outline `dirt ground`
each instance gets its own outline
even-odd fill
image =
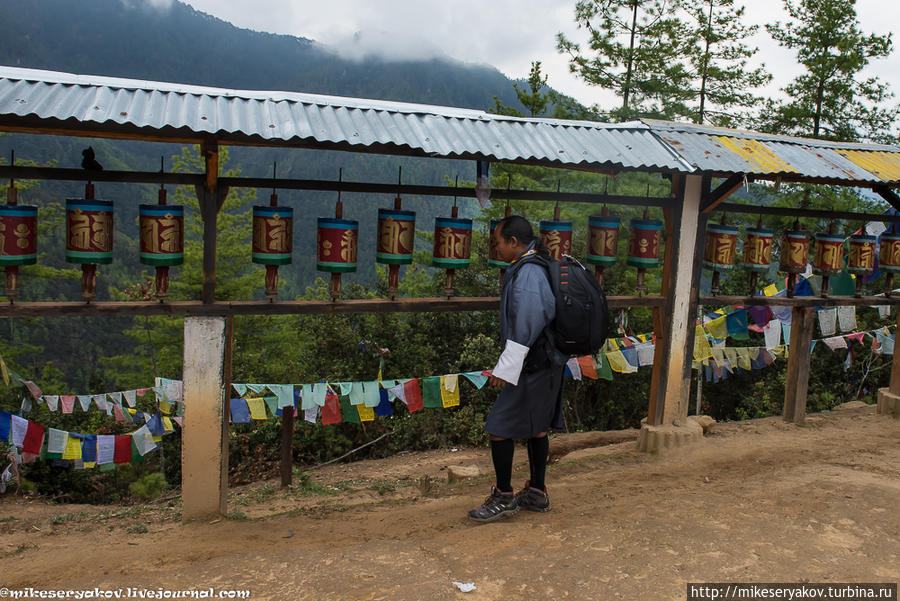
[[[50,588],[120,587],[250,589],[253,599],[387,600],[506,599],[684,599],[686,581],[837,582],[900,581],[900,420],[879,416],[868,406],[810,416],[804,426],[787,425],[777,418],[716,425],[701,443],[660,457],[638,453],[633,442],[575,451],[550,468],[548,483],[554,509],[545,515],[525,512],[491,525],[469,523],[465,511],[481,502],[491,482],[488,452],[482,449],[445,450],[328,467],[298,477],[287,491],[272,480],[231,490],[228,519],[181,524],[178,500],[139,506],[97,507],[53,504],[6,495],[0,502],[0,586]],[[485,476],[448,485],[445,471],[449,465],[478,465]],[[524,448],[518,447],[515,481],[524,481],[527,471]],[[474,582],[476,590],[463,594],[451,582]]]

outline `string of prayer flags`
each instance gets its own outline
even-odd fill
[[[446,408],[458,406],[460,402],[460,397],[458,385],[458,375],[456,374],[441,376],[440,380],[441,384],[440,392],[441,396],[442,407]]]
[[[695,336],[693,354],[693,359],[696,361],[701,361],[710,357],[711,355],[711,348],[707,338],[706,332],[702,325],[697,325],[695,332]],[[613,369],[617,371],[612,359],[609,360],[612,366],[613,364]]]
[[[706,325],[707,329],[712,337],[716,339],[726,339],[728,334],[727,329],[726,316],[720,317],[709,321]]]
[[[630,364],[626,359],[622,351],[617,350],[605,354],[611,367],[614,372],[623,373],[635,373],[638,368]],[[704,341],[705,339],[705,333],[704,335]]]
[[[582,380],[582,371],[577,358],[572,358],[568,359],[566,365],[567,375],[578,381]]]
[[[601,352],[598,356],[595,362],[595,369],[598,379],[603,379],[609,381],[613,379],[612,371],[607,355]]]

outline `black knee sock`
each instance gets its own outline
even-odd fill
[[[496,475],[496,485],[499,490],[503,492],[510,492],[513,490],[511,484],[511,476],[515,445],[513,439],[506,439],[502,440],[491,440],[491,450],[492,458]]]
[[[531,486],[543,490],[545,487],[545,478],[549,447],[549,441],[547,436],[536,438],[531,438],[528,440],[529,456],[531,468]]]
[[[529,467],[530,473],[529,481],[533,480],[535,476],[534,467],[534,455],[532,447],[530,441],[526,441],[526,446],[529,463]]]

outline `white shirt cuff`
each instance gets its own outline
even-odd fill
[[[507,339],[505,348],[491,374],[513,385],[517,385],[518,381],[526,356],[530,349],[509,339]]]

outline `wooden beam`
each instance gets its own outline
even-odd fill
[[[805,419],[809,375],[811,342],[813,337],[815,320],[815,310],[811,307],[793,307],[792,312],[788,365],[785,384],[785,393],[783,411],[783,419],[788,422],[803,423]]]
[[[723,182],[714,190],[705,194],[701,209],[701,214],[708,214],[735,192],[742,187],[747,175],[742,173],[733,175]]]
[[[868,296],[863,297],[845,296],[796,296],[791,298],[784,296],[779,297],[769,296],[704,296],[699,299],[700,304],[712,306],[744,306],[748,305],[769,306],[819,307],[848,306],[900,305],[900,297]]]
[[[880,195],[883,199],[889,203],[895,210],[900,211],[900,197],[891,189],[885,186],[873,186],[873,191]]]
[[[752,175],[755,181],[765,181],[778,182],[786,184],[799,183],[818,185],[830,185],[846,187],[873,188],[877,186],[883,186],[892,188],[896,188],[900,187],[900,181],[896,182],[874,182],[870,180],[854,180],[834,178],[816,177],[811,177],[793,174],[781,174],[748,173],[748,176]],[[726,179],[731,176],[735,172],[725,171],[710,171],[706,173],[712,177]]]
[[[133,183],[187,185],[199,185],[203,183],[205,175],[199,174],[165,172],[111,171],[88,171],[81,169],[16,166],[1,165],[0,170],[0,180],[9,178],[35,180],[84,181],[100,182]]]
[[[900,216],[895,216],[880,214],[844,212],[822,210],[769,207],[758,205],[747,205],[735,203],[722,203],[713,210],[734,213],[760,214],[781,216],[826,219],[836,219],[856,221],[880,221],[896,223],[900,223]]]
[[[14,317],[55,317],[168,315],[173,316],[216,316],[320,314],[424,313],[429,312],[480,311],[498,311],[499,297],[455,297],[451,299],[440,298],[361,299],[330,301],[238,301],[207,304],[200,301],[148,302],[139,301],[129,302],[29,302],[0,304],[0,319]],[[657,295],[643,296],[611,296],[606,298],[609,308],[642,307],[661,307],[665,302],[665,297]]]

